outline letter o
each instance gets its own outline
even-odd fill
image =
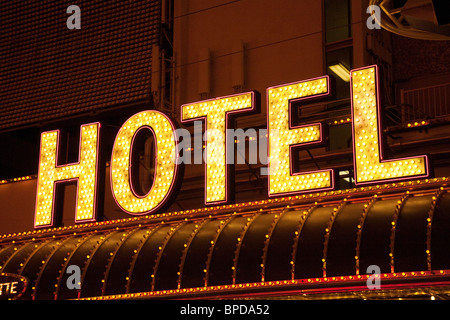
[[[112,153],[110,169],[111,185],[112,194],[116,202],[121,209],[128,213],[136,215],[153,212],[162,207],[166,203],[174,188],[178,175],[178,167],[177,163],[178,151],[175,134],[175,127],[173,122],[164,114],[158,111],[151,110],[137,113],[128,119],[119,130],[115,140]],[[154,136],[156,149],[155,155],[155,170],[153,184],[149,192],[145,196],[140,196],[134,191],[131,179],[131,157],[135,136],[142,128],[147,128],[151,130]]]

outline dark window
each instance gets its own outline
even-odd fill
[[[349,98],[349,91],[350,71],[352,67],[352,47],[351,46],[340,49],[326,52],[326,73],[333,76],[335,78],[336,82],[335,88],[336,92],[336,99]]]
[[[326,38],[325,36],[326,43],[334,42],[350,38],[351,36],[351,29],[350,0],[324,0],[325,14],[325,26]]]

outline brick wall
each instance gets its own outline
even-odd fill
[[[70,1],[15,0],[0,2],[0,19],[1,23],[0,42],[0,131],[30,125],[74,115],[88,113],[123,104],[149,99],[151,72],[151,46],[159,41],[160,11],[161,5],[159,0],[120,1]],[[78,5],[81,10],[81,29],[68,30],[66,22],[71,15],[65,12],[69,5]]]

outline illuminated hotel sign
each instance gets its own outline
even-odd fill
[[[117,204],[124,212],[135,215],[148,214],[162,209],[176,190],[177,181],[181,178],[179,140],[175,124],[162,111],[150,110],[137,113],[126,121],[119,130],[113,146],[110,169],[112,194]],[[293,172],[292,149],[297,147],[310,148],[322,145],[326,135],[322,122],[293,126],[291,112],[292,104],[327,98],[331,95],[330,81],[328,76],[267,88],[268,176],[268,197],[274,197],[323,190],[333,190],[335,186],[333,170],[325,169],[307,172]],[[350,71],[351,89],[354,173],[356,185],[429,177],[429,161],[425,155],[398,159],[385,159],[383,152],[378,75],[378,66],[370,66]],[[58,164],[59,130],[41,133],[41,140],[35,218],[35,228],[49,227],[54,225],[55,185],[62,182],[77,181],[77,198],[75,222],[96,221],[96,192],[98,177],[98,160],[100,123],[81,125],[79,153],[79,162],[62,165]],[[196,120],[204,121],[206,133],[205,154],[205,205],[228,203],[230,199],[229,163],[227,163],[227,147],[226,130],[231,128],[229,118],[257,110],[256,92],[248,92],[240,94],[187,104],[181,107],[181,122],[186,123]],[[136,135],[142,129],[151,129],[155,143],[155,167],[152,187],[146,195],[139,195],[133,186],[131,160]]]

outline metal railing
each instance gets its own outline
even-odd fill
[[[439,85],[421,88],[409,90],[401,90],[401,105],[405,107],[402,111],[402,119],[407,122],[426,119],[430,119],[448,116],[450,115],[450,83],[449,83]]]
[[[413,89],[400,89],[400,105],[388,107],[387,110],[387,115],[391,124],[400,124],[405,125],[409,123],[425,120],[450,117],[450,83],[447,83],[438,85]]]

